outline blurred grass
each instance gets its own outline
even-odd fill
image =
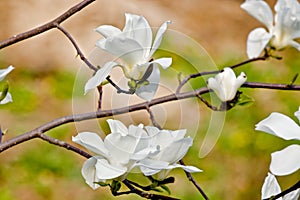
[[[198,152],[202,142],[202,131],[206,129],[210,119],[209,110],[201,104],[201,124],[198,135],[194,140],[194,144],[184,161],[188,164],[197,166],[205,171],[195,175],[196,179],[211,199],[259,199],[261,187],[268,170],[271,152],[279,150],[293,143],[300,143],[295,141],[286,141],[264,133],[254,131],[254,125],[274,111],[281,112],[291,117],[297,121],[293,114],[298,109],[299,103],[299,92],[275,91],[259,89],[249,89],[243,88],[242,91],[256,100],[251,107],[236,107],[227,113],[224,128],[220,137],[212,152],[204,158],[198,159]],[[113,199],[108,188],[103,188],[93,191],[86,185],[80,173],[81,167],[84,159],[73,153],[43,142],[36,139],[20,145],[1,154],[0,177],[0,200],[8,200],[71,199],[76,200]],[[15,69],[8,77],[10,84],[10,90],[14,99],[13,103],[1,107],[1,112],[10,117],[3,123],[9,130],[6,139],[15,135],[31,129],[46,122],[66,114],[71,114],[70,101],[74,98],[73,87],[75,76],[74,72],[62,69],[40,72],[35,72],[25,67]],[[258,62],[236,69],[237,73],[244,71],[248,77],[248,81],[255,81],[279,83],[289,83],[295,74],[299,72],[300,58],[299,54],[293,50],[288,50],[283,55],[284,59],[280,61],[272,59],[267,62]],[[184,199],[201,199],[199,194],[185,176],[182,170],[173,170],[170,175],[176,177],[176,183],[169,185],[173,196]],[[190,61],[185,60],[183,55],[176,55],[171,52],[161,51],[160,54],[173,56],[173,67],[176,72],[182,72],[184,76],[198,71],[191,70]],[[77,134],[73,125],[64,125],[47,133],[56,138],[70,142],[71,136]],[[242,61],[246,59],[230,54],[217,58],[217,66],[221,68]],[[300,174],[296,171],[293,175],[279,178],[279,182],[283,189],[291,185],[299,178]],[[208,77],[192,80],[192,88],[196,88],[204,84]],[[117,197],[119,199],[141,199],[134,195]],[[161,72],[166,79],[175,79],[166,71]],[[128,177],[133,180],[141,180],[140,175],[133,174]],[[100,119],[101,126],[107,129],[107,125]],[[83,94],[77,91],[74,97],[78,98]],[[196,56],[192,51],[187,51],[191,57]],[[295,84],[300,84],[298,79]],[[2,115],[1,120],[6,118]]]

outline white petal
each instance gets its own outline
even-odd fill
[[[106,149],[102,140],[99,136],[98,134],[90,132],[83,132],[76,135],[78,136],[72,137],[72,141],[76,143],[81,145],[91,151],[99,155],[106,156],[108,155],[108,150]]]
[[[106,38],[112,36],[117,35],[122,33],[120,29],[110,25],[102,25],[100,26],[94,30],[104,36]]]
[[[149,80],[149,84],[147,85],[142,86],[138,88],[137,89],[135,93],[136,93],[136,95],[145,100],[150,101],[152,100],[158,88],[160,80],[160,71],[156,63],[151,64],[154,65],[153,68],[153,70],[151,74],[147,80],[148,82]]]
[[[166,168],[170,170],[172,169],[179,168],[181,168],[186,171],[192,173],[198,172],[202,172],[202,170],[196,167],[192,166],[188,166],[177,164],[172,164],[174,165],[170,165]]]
[[[298,110],[298,112],[297,110],[294,114],[298,119],[300,123],[300,106]]]
[[[158,155],[160,160],[168,162],[172,164],[177,162],[185,156],[188,150],[192,145],[192,138],[188,137],[189,138],[184,138],[171,143],[170,145],[164,148],[160,149],[161,153]]]
[[[114,55],[121,58],[129,67],[133,67],[134,65],[143,63],[144,61],[144,50],[143,48],[137,41],[130,38],[125,37],[121,36],[113,36],[115,37],[110,37],[106,39],[104,46],[105,50]]]
[[[164,69],[168,68],[172,63],[172,58],[158,58],[160,59],[156,59],[150,63],[156,63],[158,64]]]
[[[265,1],[261,0],[247,0],[246,2],[241,5],[241,8],[248,12],[251,15],[262,23],[270,30],[272,29],[273,23],[273,16],[272,11],[268,4]]]
[[[171,21],[167,21],[163,23],[157,32],[156,35],[155,39],[152,46],[151,51],[148,57],[149,58],[153,57],[152,56],[158,48],[159,47],[162,40],[162,38],[164,34],[167,29],[167,25],[171,23]]]
[[[280,151],[275,152],[271,154],[272,160],[271,158],[270,171],[274,174],[280,176],[288,175],[296,171],[300,168],[300,145],[291,145]]]
[[[13,101],[12,98],[11,94],[8,92],[5,97],[5,98],[1,100],[3,101],[0,101],[0,104],[5,104]],[[2,93],[3,92],[0,92],[0,96]]]
[[[281,189],[274,175],[270,173],[267,174],[269,175],[265,178],[261,193],[262,193],[262,199],[266,199],[271,197],[272,196],[281,193]],[[280,199],[282,199],[281,197]]]
[[[0,81],[2,81],[6,76],[6,75],[10,73],[14,68],[13,66],[9,66],[9,67],[5,69],[1,69],[0,72]]]
[[[108,119],[107,122],[109,125],[110,129],[112,133],[118,133],[122,135],[122,136],[126,136],[128,134],[128,130],[126,126],[121,122],[118,120],[116,120]]]
[[[290,41],[290,45],[295,48],[299,51],[300,51],[300,44],[298,42],[294,41]]]
[[[253,58],[255,58],[259,56],[267,45],[272,37],[272,34],[268,33],[264,28],[257,28],[255,29],[249,33],[247,41],[247,54],[250,59]]]
[[[148,57],[150,51],[152,40],[152,31],[146,19],[142,16],[126,13],[125,15],[126,17],[126,24],[123,30],[123,31],[127,38],[128,37],[135,40],[139,43],[146,53],[146,54],[143,56]]]
[[[296,189],[298,190],[295,190],[287,194],[282,198],[285,200],[299,200],[300,193],[300,189]]]
[[[100,180],[96,175],[96,167],[95,167],[97,160],[95,157],[92,157],[85,161],[85,163],[83,165],[81,172],[86,182],[91,188],[95,190],[96,189],[100,187],[100,185],[99,184],[95,184],[95,182],[99,182]]]
[[[237,77],[233,87],[229,96],[228,99],[233,99],[235,97],[238,90],[246,81],[247,79],[247,77],[244,72],[240,72],[242,73]]]
[[[95,88],[101,84],[106,78],[110,73],[113,68],[114,67],[118,65],[117,63],[113,62],[107,62],[104,66],[99,69],[94,76],[89,79],[85,85],[85,94],[90,90]]]
[[[225,95],[225,93],[223,92],[225,92],[220,84],[216,79],[217,78],[212,78],[212,77],[208,79],[207,83],[207,87],[212,90],[213,90],[222,102],[227,101]]]
[[[275,113],[271,113],[271,115],[257,124],[255,130],[257,130],[265,132],[282,138],[286,140],[296,139],[300,140],[300,127],[293,120],[286,116],[282,114],[274,112]]]
[[[97,159],[96,168],[96,175],[98,179],[113,179],[118,177],[126,173],[128,168],[119,166],[114,166],[108,163],[109,162],[105,159]]]

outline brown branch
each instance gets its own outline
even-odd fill
[[[200,186],[196,181],[191,174],[192,173],[190,173],[186,171],[184,171],[186,175],[190,182],[191,181],[197,189],[201,194],[205,200],[209,200],[208,196],[207,196]],[[181,165],[185,165],[186,164],[182,161],[184,160],[181,160],[179,161]]]
[[[79,55],[81,60],[91,69],[95,71],[99,70],[91,63],[89,61],[84,55],[77,44],[74,38],[61,26],[57,23],[55,23],[55,25],[57,28],[59,30],[68,38],[76,50],[78,55]]]
[[[146,110],[148,105],[150,107],[156,105],[168,102],[175,101],[182,99],[188,99],[186,98],[196,97],[199,95],[209,92],[209,89],[205,87],[193,91],[178,93],[180,94],[175,94],[175,93],[158,98],[154,99],[150,102],[145,102],[137,104],[132,105],[128,107],[124,107],[110,110],[99,110],[95,112],[73,115],[66,116],[64,117],[58,118],[43,125],[35,129],[30,131],[8,140],[0,144],[0,152],[2,152],[9,148],[19,144],[37,137],[39,133],[44,133],[61,125],[73,122],[82,121],[91,119],[107,117],[136,111],[141,110]],[[281,90],[285,90],[300,91],[300,85],[294,85],[290,86],[286,84],[275,84],[263,83],[247,82],[241,87],[252,88],[260,88]]]
[[[61,15],[53,20],[45,24],[30,30],[26,32],[24,32],[9,38],[0,42],[0,49],[4,48],[11,45],[40,34],[49,30],[57,27],[57,24],[59,24],[63,22],[73,15],[81,10],[96,0],[84,0],[72,7]]]
[[[149,114],[151,122],[152,122],[153,126],[157,127],[158,129],[162,130],[162,128],[156,121],[153,113],[148,105],[147,105],[146,109]]]
[[[128,180],[125,179],[123,182],[129,189],[130,191],[124,193],[125,194],[134,193],[140,196],[148,199],[159,200],[178,200],[177,198],[169,197],[170,196],[165,196],[157,194],[154,194],[148,193],[138,189],[132,185],[131,184]],[[117,193],[117,195],[121,195],[122,193],[120,194]]]
[[[182,80],[177,88],[176,93],[179,93],[183,86],[191,79],[207,75],[216,74],[221,72],[223,70],[216,70],[214,71],[203,72],[192,74],[191,74],[187,76]],[[264,56],[247,60],[242,62],[235,65],[229,66],[228,67],[233,69],[244,65],[252,62],[259,61],[263,61],[270,57],[270,55],[266,53]]]

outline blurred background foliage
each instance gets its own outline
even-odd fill
[[[168,82],[176,87],[177,75],[180,71],[183,76],[201,69],[206,70],[207,65],[216,66],[220,69],[237,63],[246,59],[245,46],[247,35],[251,29],[261,25],[240,9],[241,0],[199,0],[179,1],[113,0],[109,1],[101,0],[91,5],[63,24],[74,36],[86,54],[90,52],[99,36],[93,29],[102,24],[111,24],[122,27],[124,22],[124,11],[144,15],[152,25],[157,26],[169,18],[174,22],[169,28],[187,35],[203,46],[211,57],[199,58],[198,52],[186,43],[179,48],[187,54],[182,55],[162,50],[155,55],[172,56],[173,60],[172,72],[162,71],[163,81]],[[264,133],[254,131],[254,125],[274,111],[281,112],[297,120],[293,115],[299,105],[299,92],[293,92],[243,88],[242,91],[256,100],[251,106],[234,108],[226,113],[226,119],[222,133],[212,151],[205,157],[200,159],[198,156],[212,112],[196,99],[188,101],[189,107],[180,111],[192,118],[195,109],[201,115],[196,134],[194,138],[194,144],[184,160],[187,164],[197,166],[205,172],[193,175],[211,199],[259,199],[261,187],[270,163],[270,153],[300,141],[286,141]],[[83,95],[83,88],[74,87],[76,81],[84,83],[89,75],[78,76],[77,72],[82,62],[76,57],[73,48],[65,38],[57,31],[52,31],[4,49],[0,53],[1,69],[11,64],[17,68],[7,77],[14,100],[13,104],[1,105],[0,118],[2,129],[8,129],[4,140],[21,134],[58,117],[71,114],[74,110],[74,100],[83,102],[77,110],[83,110],[89,103]],[[85,159],[71,152],[44,142],[36,138],[12,148],[0,154],[0,200],[42,200],[71,199],[76,200],[113,199],[108,188],[102,188],[94,191],[87,186],[80,174],[81,166]],[[45,0],[41,1],[11,1],[0,1],[2,30],[0,36],[4,39],[48,21],[79,1],[74,0],[64,1]],[[299,74],[300,53],[293,49],[288,49],[277,54],[284,58],[280,60],[271,59],[265,62],[259,62],[246,65],[236,70],[237,74],[244,70],[250,81],[277,83],[289,83],[297,72]],[[169,185],[173,196],[183,199],[202,199],[181,170],[174,170],[170,175],[176,178],[175,184]],[[71,136],[77,135],[78,127],[73,124],[67,124],[47,132],[51,136],[71,143]],[[277,178],[283,189],[293,184],[300,176],[299,171],[289,176]],[[208,77],[191,80],[190,88],[185,86],[184,91],[204,85]],[[162,120],[165,128],[177,128],[170,113],[166,122]],[[166,37],[162,44],[165,49],[175,49],[173,40]],[[95,120],[104,131],[98,134],[109,134],[105,119]],[[149,123],[148,114],[139,112],[138,122]],[[128,179],[147,182],[137,174],[131,174]],[[134,195],[117,197],[119,199],[141,199]],[[161,117],[154,109],[154,113],[160,123]],[[196,67],[190,62],[200,64]],[[276,1],[267,1],[272,5]],[[82,124],[88,130],[89,125]],[[106,90],[113,90],[110,86]],[[300,84],[298,79],[295,84]],[[109,108],[109,103],[104,107]]]

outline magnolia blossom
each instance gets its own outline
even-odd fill
[[[240,86],[244,84],[247,78],[243,71],[237,78],[234,72],[231,68],[224,68],[223,72],[222,72],[218,74],[213,78],[209,78],[207,84],[208,88],[213,90],[219,98],[220,100],[224,102],[232,100],[236,95],[237,91],[240,87]]]
[[[0,81],[2,81],[6,76],[7,75],[15,68],[13,66],[9,66],[9,67],[5,69],[1,69],[0,72]],[[12,102],[12,97],[10,93],[8,92],[7,92],[5,97],[4,98],[0,100],[0,104],[5,104],[11,102]],[[1,92],[0,91],[0,96],[2,96],[1,94],[3,93]]]
[[[134,90],[137,95],[144,99],[148,100],[148,101],[152,99],[158,87],[158,84],[160,80],[160,72],[158,66],[160,66],[164,69],[168,68],[172,62],[172,58],[162,58],[153,60],[152,57],[154,53],[158,48],[162,40],[164,34],[170,21],[164,22],[159,29],[154,40],[152,38],[152,31],[146,19],[142,16],[127,13],[125,14],[126,20],[125,26],[122,31],[120,29],[110,25],[102,25],[95,30],[103,36],[103,38],[96,42],[96,46],[120,58],[123,62],[121,63],[109,62],[99,69],[93,77],[89,79],[85,86],[85,93],[101,84],[110,73],[114,67],[122,67],[125,77],[131,80],[129,82],[129,87]],[[133,80],[134,84],[131,84]]]
[[[94,189],[98,188],[100,186],[95,182],[104,182],[108,179],[114,179],[118,178],[122,180],[127,176],[125,175],[133,169],[137,161],[145,158],[150,153],[156,149],[150,149],[147,137],[147,133],[143,130],[143,126],[131,126],[127,129],[120,121],[108,119],[108,122],[111,132],[103,141],[96,133],[88,132],[79,133],[77,136],[72,138],[73,142],[76,142],[96,154],[96,155],[88,159],[84,164],[82,168],[82,174],[85,179],[87,184]]]
[[[257,28],[250,32],[247,42],[247,53],[249,58],[254,58],[259,56],[263,50],[268,44],[277,50],[280,50],[287,46],[292,46],[300,51],[300,44],[293,40],[300,37],[300,3],[296,0],[278,0],[275,6],[275,11],[276,13],[273,22],[273,14],[271,9],[265,1],[261,0],[245,0],[247,1],[240,6],[255,18],[266,26],[267,30],[263,28]]]
[[[189,172],[198,172],[202,171],[195,167],[176,164],[187,152],[192,143],[192,139],[190,137],[184,138],[185,130],[172,131],[162,130],[158,130],[157,128],[150,126],[145,127],[141,124],[137,126],[132,125],[128,128],[118,120],[113,120],[109,119],[108,122],[111,132],[103,141],[96,133],[88,132],[79,133],[77,136],[72,138],[73,141],[81,145],[96,154],[85,162],[82,168],[82,174],[85,179],[87,184],[94,189],[98,188],[100,186],[96,182],[105,182],[106,180],[113,179],[122,180],[126,178],[127,174],[135,168],[140,168],[143,173],[147,176],[152,175],[164,170],[169,170],[180,167]],[[160,178],[163,179],[166,177],[167,173],[161,174]]]
[[[171,169],[178,168],[182,168],[186,171],[191,172],[201,172],[202,170],[192,166],[185,166],[176,163],[184,157],[188,150],[192,145],[192,138],[188,137],[184,137],[186,133],[186,130],[178,130],[174,131],[166,130],[160,130],[155,127],[148,126],[144,128],[146,128],[147,132],[151,138],[151,142],[152,146],[157,146],[158,151],[153,154],[151,154],[146,158],[140,161],[139,162],[140,168],[145,176],[149,176],[157,174],[157,178],[161,180],[165,179],[168,173]]]
[[[264,131],[265,132],[277,136],[286,140],[300,140],[300,126],[296,123],[290,118],[282,114],[274,112],[268,117],[260,122],[256,126],[256,130]],[[271,154],[271,159],[270,170],[273,174],[278,175],[287,175],[292,173],[296,171],[300,168],[300,145],[293,144],[280,151],[275,152]],[[300,106],[299,109],[296,113],[295,111],[295,115],[300,121]]]

